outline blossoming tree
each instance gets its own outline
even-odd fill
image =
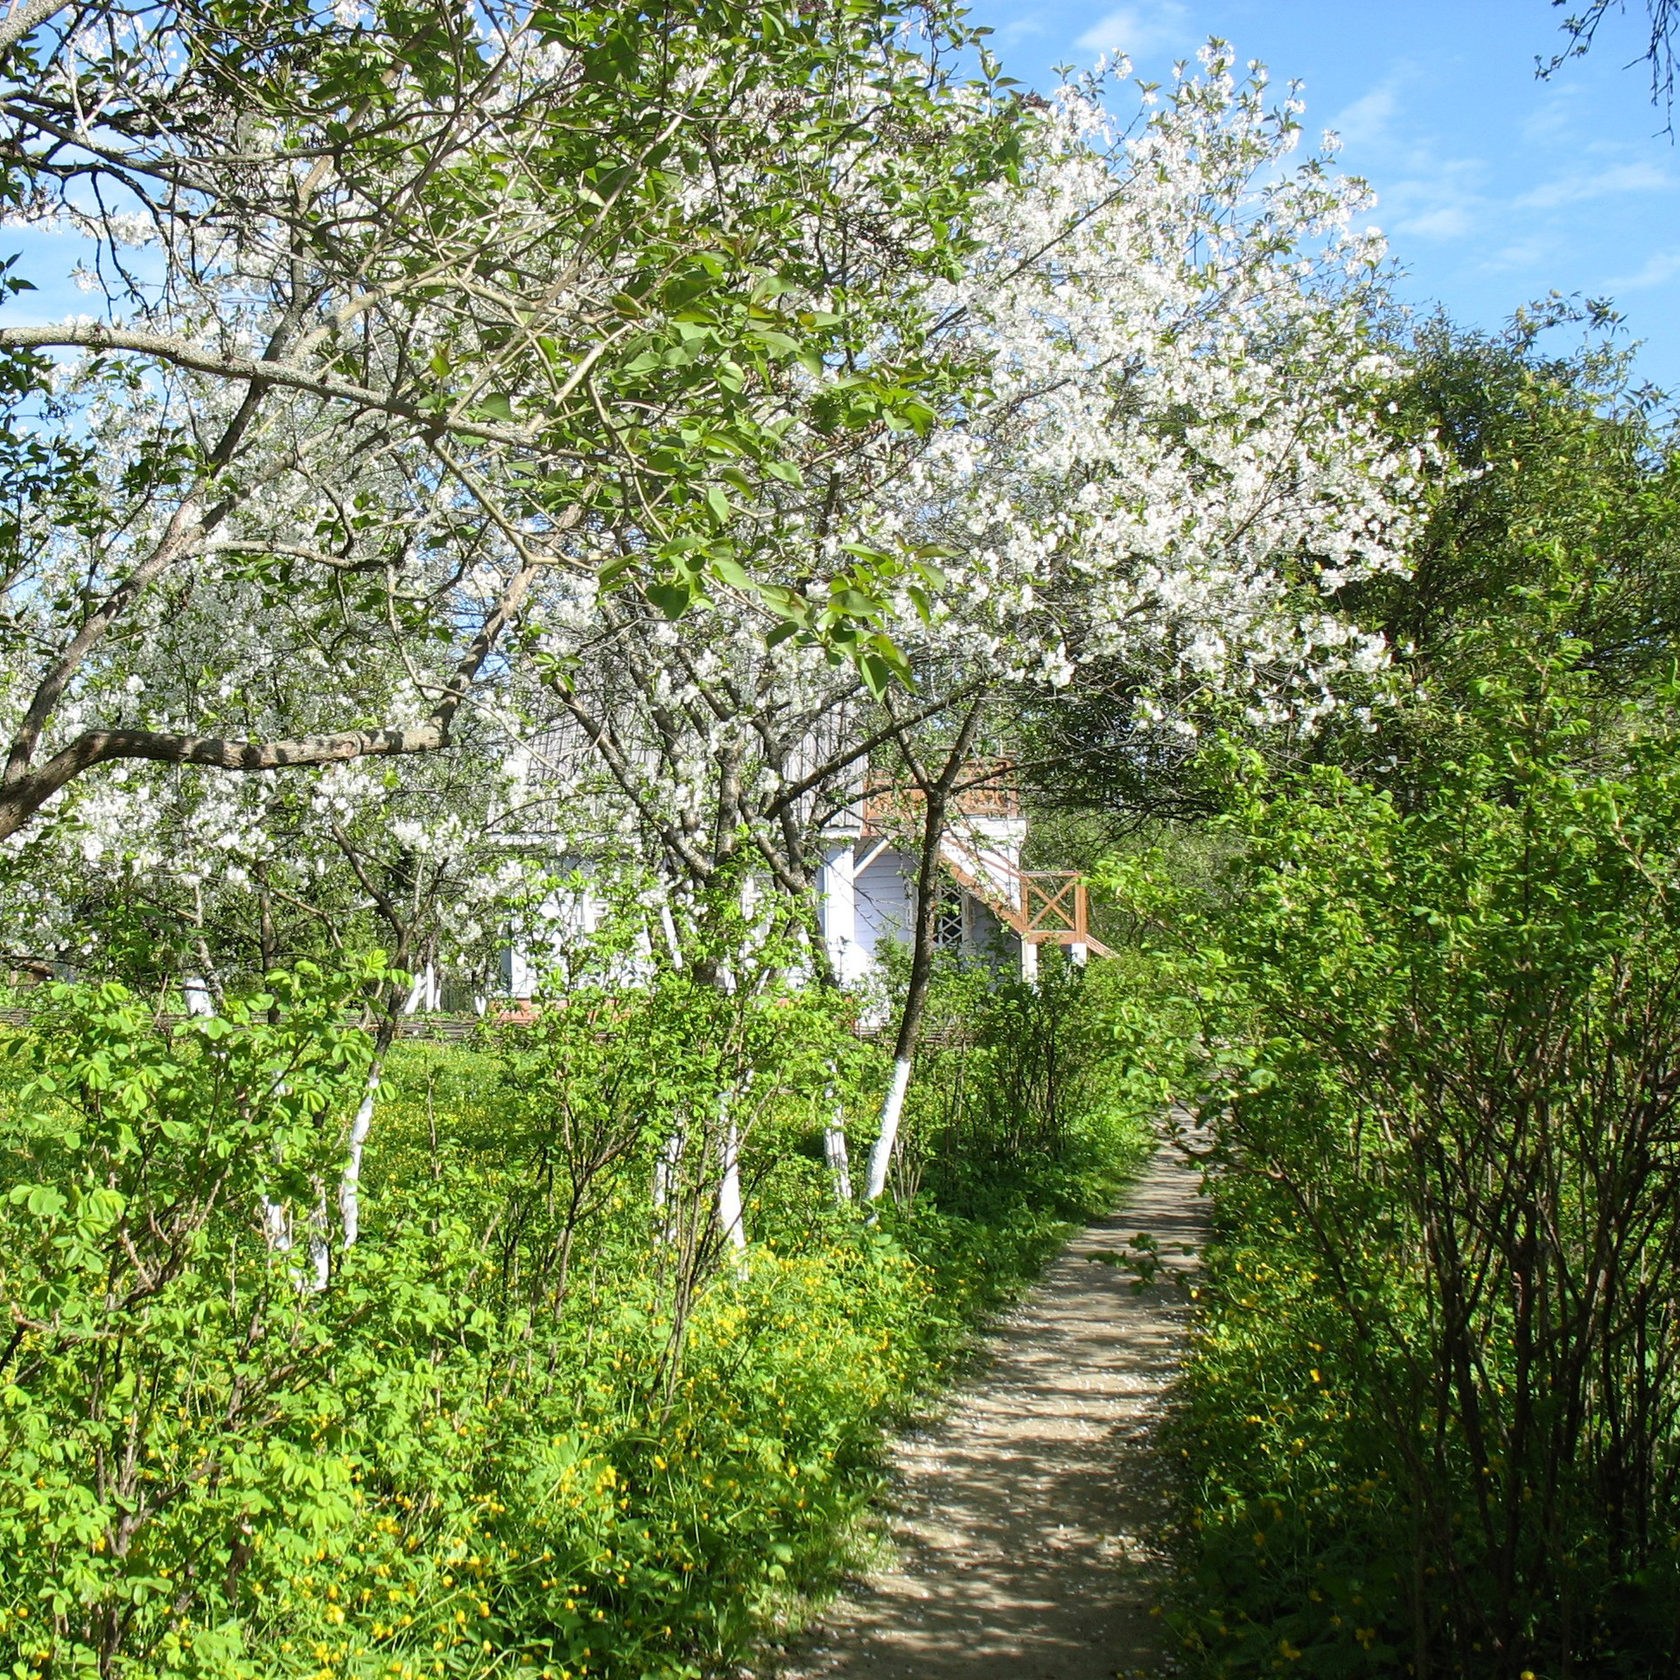
[[[1351,226],[1368,199],[1318,155],[1291,169],[1299,104],[1271,102],[1263,75],[1239,82],[1227,52],[1216,45],[1158,108],[1147,99],[1133,127],[1116,132],[1090,87],[1068,89],[1026,129],[1020,178],[993,184],[975,205],[975,252],[939,295],[938,354],[970,371],[967,399],[924,435],[891,439],[837,491],[807,472],[758,533],[756,590],[726,600],[729,622],[661,627],[584,613],[559,642],[564,704],[610,772],[605,798],[622,796],[681,868],[706,870],[696,837],[755,848],[780,886],[807,890],[797,860],[813,838],[789,822],[842,801],[862,759],[891,746],[928,789],[952,785],[984,707],[1024,693],[1055,694],[1100,675],[1145,732],[1189,733],[1212,704],[1239,706],[1254,723],[1310,728],[1336,707],[1343,679],[1381,665],[1383,644],[1335,612],[1332,598],[1350,580],[1401,565],[1424,468],[1419,449],[1397,443],[1376,412],[1391,366],[1374,342],[1381,240]],[[753,651],[767,585],[805,600],[842,595],[853,560],[897,552],[934,559],[890,592],[882,623],[911,671],[911,693],[898,702],[821,681],[821,648],[807,635],[806,660]],[[883,1184],[915,1048],[926,961],[913,965],[871,1187]],[[926,858],[921,897],[937,889],[937,871]],[[790,427],[789,450],[821,445]]]
[[[0,324],[0,366],[9,400],[0,461],[16,531],[6,559],[0,837],[19,832],[59,792],[98,765],[131,759],[248,772],[435,751],[449,744],[469,694],[504,671],[507,640],[547,574],[634,563],[676,608],[713,576],[746,579],[739,537],[789,468],[782,436],[806,406],[831,433],[928,422],[936,395],[921,361],[927,286],[956,263],[965,200],[1011,160],[1013,117],[988,88],[956,94],[940,61],[954,36],[934,12],[919,42],[892,5],[758,11],[717,0],[543,8],[454,4],[315,12],[304,0],[254,10],[235,0],[154,7],[95,2],[15,10],[0,45],[2,191],[15,220],[80,233],[100,314],[37,326]],[[152,695],[142,719],[128,689],[151,620],[187,603],[283,682],[297,619],[355,669],[365,648],[402,666],[397,689],[350,680],[304,735],[256,732],[214,693]],[[794,312],[778,301],[795,285],[812,303]]]

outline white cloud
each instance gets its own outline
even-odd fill
[[[1653,255],[1642,268],[1631,275],[1610,280],[1605,283],[1605,288],[1613,293],[1652,288],[1663,285],[1680,277],[1680,248]]]
[[[1417,215],[1403,218],[1394,224],[1397,232],[1426,238],[1447,239],[1462,238],[1473,230],[1476,224],[1468,206],[1460,204],[1442,206]]]
[[[1520,209],[1547,209],[1590,201],[1614,194],[1671,190],[1677,183],[1675,177],[1652,163],[1636,162],[1587,174],[1579,173],[1548,182],[1521,195],[1513,202]]]
[[[1149,4],[1124,6],[1111,11],[1077,38],[1075,44],[1080,50],[1093,53],[1123,52],[1134,57],[1187,43],[1190,38],[1190,19],[1188,8],[1176,0],[1156,0]]]
[[[1489,220],[1497,212],[1483,190],[1487,167],[1478,159],[1444,157],[1426,136],[1406,148],[1406,163],[1413,172],[1389,185],[1382,195],[1396,233],[1434,240],[1451,241],[1486,233]]]
[[[1546,104],[1522,120],[1520,131],[1523,138],[1533,144],[1538,144],[1565,139],[1573,125],[1575,113],[1568,97],[1562,94],[1551,97]]]
[[[1328,126],[1347,145],[1371,144],[1387,138],[1391,121],[1398,108],[1398,94],[1392,83],[1384,83],[1346,107],[1333,118]]]
[[[1555,270],[1559,257],[1558,241],[1553,237],[1542,235],[1509,241],[1491,251],[1479,265],[1480,271],[1493,274],[1518,273],[1537,270]]]

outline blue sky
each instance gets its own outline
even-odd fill
[[[1126,48],[1139,74],[1162,80],[1211,33],[1232,41],[1241,59],[1260,58],[1277,80],[1304,83],[1308,137],[1334,127],[1344,138],[1341,167],[1370,181],[1380,197],[1372,216],[1404,270],[1400,295],[1420,307],[1439,301],[1462,323],[1495,328],[1519,306],[1552,290],[1615,298],[1640,349],[1637,374],[1680,396],[1680,153],[1650,101],[1646,66],[1626,67],[1643,41],[1644,0],[1628,0],[1628,16],[1609,16],[1594,51],[1541,83],[1534,76],[1535,57],[1558,49],[1560,11],[1539,0],[1132,0],[971,0],[971,21],[994,28],[993,45],[1010,73],[1029,85],[1051,86],[1056,63],[1088,65],[1105,49]],[[42,291],[7,305],[8,321],[45,320],[95,305],[65,282],[80,241],[13,231],[0,245],[24,255],[20,268]]]
[[[1231,41],[1240,60],[1263,60],[1276,80],[1304,83],[1307,138],[1333,127],[1344,138],[1340,167],[1369,180],[1380,199],[1369,220],[1383,229],[1405,274],[1399,293],[1414,304],[1441,303],[1464,324],[1495,328],[1521,304],[1552,291],[1612,297],[1626,315],[1628,336],[1641,341],[1638,375],[1680,395],[1680,150],[1663,131],[1666,116],[1650,104],[1647,66],[1626,67],[1643,42],[1644,0],[1629,0],[1628,15],[1608,17],[1593,52],[1540,83],[1534,76],[1535,56],[1557,51],[1561,12],[1537,0],[1142,0],[1117,5],[1088,0],[972,0],[971,21],[994,28],[993,45],[1009,74],[1032,86],[1053,85],[1055,64],[1089,65],[1103,49],[1127,49],[1139,74],[1162,80],[1211,33]]]

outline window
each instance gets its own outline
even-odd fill
[[[961,894],[948,888],[942,894],[935,913],[935,945],[942,950],[961,951],[964,940],[964,908]]]

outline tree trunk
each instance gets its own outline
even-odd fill
[[[747,1267],[745,1252],[747,1244],[739,1172],[739,1129],[733,1113],[728,1091],[720,1097],[720,1127],[719,1146],[722,1171],[717,1194],[718,1219],[725,1241],[734,1254],[734,1268],[738,1276],[745,1278]]]
[[[259,887],[259,963],[261,980],[265,983],[268,975],[277,967],[277,947],[272,900],[266,863],[257,865],[253,872]],[[278,1024],[281,1015],[280,1004],[276,1001],[270,1004],[267,1014],[270,1025]]]
[[[842,1206],[849,1204],[853,1195],[850,1177],[847,1141],[844,1126],[843,1110],[836,1097],[831,1084],[825,1093],[831,1111],[824,1129],[824,1153],[836,1202]]]
[[[346,1160],[341,1176],[338,1193],[343,1249],[349,1249],[358,1241],[360,1205],[359,1190],[360,1173],[365,1144],[371,1128],[384,1061],[396,1034],[397,1018],[396,1014],[387,1014],[379,1028],[362,1098],[352,1122],[348,1140]]]
[[[895,1056],[892,1075],[883,1108],[878,1136],[872,1148],[869,1160],[864,1199],[871,1203],[879,1199],[884,1189],[911,1075],[913,1059],[913,1054]]]
[[[940,886],[940,848],[951,791],[968,757],[981,712],[978,701],[968,711],[937,778],[929,779],[901,737],[911,772],[923,795],[923,820],[915,888],[912,962],[895,1043],[893,1074],[883,1106],[879,1132],[871,1153],[864,1201],[875,1203],[884,1190],[910,1080],[932,975]]]
[[[679,1173],[686,1142],[685,1128],[680,1122],[662,1145],[655,1163],[652,1193],[652,1205],[660,1240],[668,1244],[676,1241],[677,1199],[680,1190]]]

